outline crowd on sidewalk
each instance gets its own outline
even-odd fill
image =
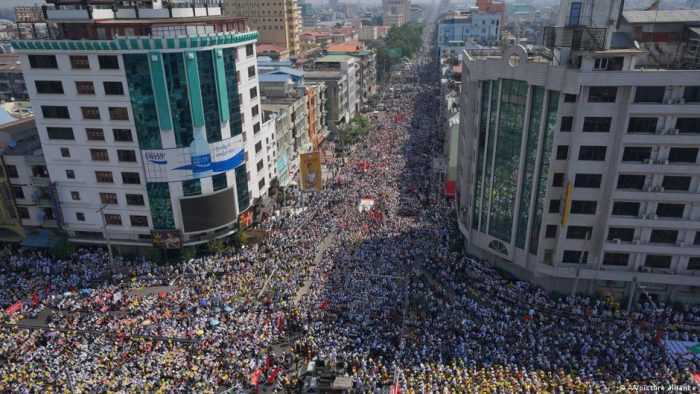
[[[682,323],[700,323],[700,311],[696,307],[677,312],[664,304],[661,314],[649,305],[639,305],[631,315],[610,302],[575,295],[552,300],[549,294],[525,282],[509,279],[475,258],[454,248],[454,203],[437,194],[431,160],[437,106],[434,88],[425,86],[386,101],[389,116],[379,122],[356,144],[335,182],[325,185],[323,191],[306,195],[303,200],[293,198],[265,223],[266,240],[218,255],[202,257],[174,266],[159,266],[142,259],[117,261],[118,273],[105,275],[113,269],[104,251],[79,250],[63,261],[41,252],[24,251],[0,263],[0,305],[3,309],[22,299],[24,307],[12,316],[12,323],[50,311],[45,330],[0,325],[0,392],[175,392],[212,392],[231,387],[238,392],[271,391],[299,392],[305,380],[293,377],[295,368],[311,360],[322,360],[353,380],[353,391],[378,393],[397,381],[406,393],[558,393],[629,392],[631,384],[690,384],[687,371],[700,370],[700,360],[670,358],[659,344],[657,326],[667,327],[663,337],[698,340]],[[319,247],[328,234],[335,234],[328,248]],[[369,210],[358,209],[361,200],[373,201]],[[307,280],[308,292],[298,300],[296,296]],[[416,66],[402,77],[416,79]],[[151,286],[164,286],[160,292],[147,292]],[[283,351],[272,352],[281,343],[288,344]],[[641,324],[656,319],[654,328]]]

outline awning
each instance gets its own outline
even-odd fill
[[[26,247],[45,248],[49,248],[55,245],[56,241],[48,230],[43,230],[37,233],[31,234],[26,237],[21,241],[20,245]]]
[[[446,197],[454,198],[456,195],[456,181],[446,181],[444,185],[444,193]]]

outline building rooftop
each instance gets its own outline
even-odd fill
[[[317,63],[335,63],[346,62],[352,59],[352,57],[347,55],[328,55],[320,58],[315,61]]]
[[[304,74],[306,79],[338,79],[342,78],[343,74],[338,71],[308,71]]]
[[[261,44],[256,47],[256,53],[271,53],[269,52],[276,53],[274,52],[279,53],[283,52],[288,51],[287,49],[281,46],[270,44]]]
[[[630,24],[648,24],[671,23],[689,23],[700,24],[700,10],[670,10],[648,11],[630,11],[623,11],[622,14],[623,18]]]
[[[352,53],[362,51],[362,45],[357,42],[347,42],[340,44],[330,44],[326,49],[327,52],[339,52]]]
[[[303,77],[305,74],[305,72],[301,70],[296,69],[287,67],[280,67],[279,69],[271,72],[270,74],[284,74],[291,75],[297,77]]]
[[[258,80],[262,83],[269,82],[267,83],[282,82],[286,82],[290,80],[291,76],[287,74],[269,73],[267,74],[259,74]]]

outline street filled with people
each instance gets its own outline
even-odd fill
[[[386,86],[404,90],[384,98],[386,111],[345,154],[336,174],[328,174],[322,192],[292,192],[262,226],[267,236],[259,242],[174,265],[158,265],[143,258],[110,260],[105,250],[79,249],[66,259],[57,259],[48,252],[26,250],[4,258],[0,266],[0,306],[4,310],[21,301],[21,308],[5,316],[0,329],[0,393],[71,392],[301,392],[310,386],[303,373],[311,360],[352,381],[351,393],[386,393],[393,384],[410,393],[566,393],[629,392],[643,384],[679,385],[696,391],[688,372],[700,370],[700,358],[674,358],[663,350],[663,339],[697,340],[700,308],[688,306],[684,309],[642,303],[629,312],[610,300],[579,295],[558,296],[510,277],[454,246],[457,239],[455,203],[441,194],[439,176],[434,172],[432,157],[437,150],[438,99],[429,39],[424,46],[408,66]]]

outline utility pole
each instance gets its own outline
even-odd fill
[[[112,273],[113,275],[115,270],[113,254],[111,244],[111,239],[108,231],[107,230],[107,225],[105,217],[104,210],[107,206],[106,204],[102,204],[100,208],[95,212],[99,212],[101,216],[103,224],[102,229],[107,242],[108,252],[110,265],[111,267]]]

